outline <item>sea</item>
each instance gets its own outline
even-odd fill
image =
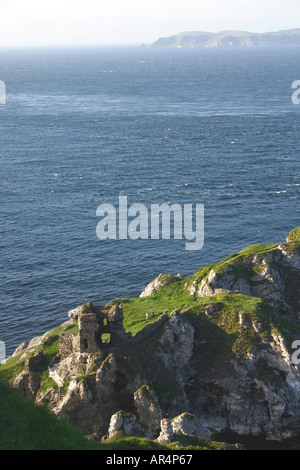
[[[0,49],[0,80],[6,83],[6,104],[0,106],[0,341],[5,341],[7,356],[22,342],[49,331],[68,319],[68,311],[88,301],[101,304],[113,299],[139,296],[147,284],[161,273],[191,275],[203,266],[220,260],[251,244],[284,242],[287,233],[299,225],[300,167],[300,105],[292,103],[292,84],[300,79],[299,48],[191,49],[173,49],[127,46],[78,48]],[[205,209],[204,245],[201,250],[187,251],[184,239],[146,239],[100,240],[96,234],[98,205],[106,204],[117,206],[120,196],[126,196],[129,204],[142,204],[149,208],[154,204],[203,204]]]

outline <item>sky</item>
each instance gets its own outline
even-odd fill
[[[294,0],[106,0],[0,0],[0,47],[27,46],[41,46],[107,44],[150,44],[160,37],[176,34],[182,31],[208,31],[215,32],[234,29],[255,32],[275,31],[300,27],[300,0]]]

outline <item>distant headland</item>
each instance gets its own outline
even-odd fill
[[[218,33],[204,32],[195,31],[189,32],[183,32],[172,36],[159,38],[151,47],[163,47],[192,48],[229,47],[243,47],[266,46],[295,46],[300,45],[300,28],[298,29],[293,29],[276,32],[258,33],[254,33],[242,31],[222,31]]]

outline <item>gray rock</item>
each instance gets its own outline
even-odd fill
[[[171,315],[169,319],[169,326],[162,335],[159,341],[164,347],[164,353],[162,350],[160,354],[166,367],[175,369],[184,367],[190,360],[193,352],[194,338],[194,329],[191,324],[183,320],[179,311],[175,310]]]
[[[166,418],[161,421],[161,432],[157,440],[159,441],[157,442],[172,442],[174,436],[173,429],[171,422],[169,419]]]
[[[151,432],[139,423],[136,418],[133,414],[122,412],[124,411],[119,411],[112,416],[110,422],[108,433],[109,438],[113,437],[118,431],[122,431],[125,435],[130,436],[138,435],[139,436],[143,436],[150,439],[152,438]]]
[[[300,246],[296,245],[292,248],[285,245],[278,245],[277,249],[261,254],[242,255],[233,262],[233,265],[228,265],[223,271],[218,273],[213,269],[202,279],[197,282],[186,283],[185,287],[191,295],[197,295],[200,297],[212,296],[223,293],[230,292],[240,293],[247,296],[259,297],[281,311],[284,314],[290,315],[294,318],[300,318],[299,304],[295,303],[295,297],[300,296]],[[295,284],[295,292],[288,294],[290,291],[290,281]],[[237,269],[233,269],[234,264]]]
[[[204,426],[201,422],[198,417],[190,413],[183,413],[171,421],[172,428],[174,434],[183,434],[189,436],[195,436],[207,439],[210,439],[211,434]]]
[[[20,353],[28,348],[29,342],[27,341],[25,341],[19,345],[16,349],[12,355],[12,357],[14,357],[18,355]]]
[[[154,436],[158,435],[160,431],[160,424],[163,414],[158,402],[158,398],[156,394],[151,390],[149,386],[144,386],[135,392],[134,396],[134,400],[137,411],[139,418],[139,420],[149,428]]]
[[[160,274],[156,279],[149,283],[149,284],[141,294],[140,297],[145,297],[150,296],[162,289],[164,287],[168,285],[172,284],[181,280],[183,278],[182,277],[179,273],[177,276]]]

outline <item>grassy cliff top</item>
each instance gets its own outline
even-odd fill
[[[288,46],[300,44],[300,29],[291,29],[282,31],[262,33],[255,33],[247,31],[239,31],[235,30],[221,31],[217,33],[198,31],[187,31],[167,37],[162,37],[153,43],[152,47],[189,47],[234,46],[273,45]]]
[[[84,433],[71,423],[59,418],[42,406],[37,406],[29,399],[25,397],[2,381],[0,381],[0,399],[1,403],[0,426],[0,450],[96,450],[100,451],[123,450],[129,451],[140,450],[173,451],[177,449],[177,442],[163,444],[143,438],[125,436],[122,432],[118,432],[114,437],[103,442],[93,440],[84,435]],[[220,450],[229,449],[235,447],[219,442],[210,442],[200,438],[187,438],[181,444],[181,449],[208,450]]]
[[[255,311],[258,305],[265,305],[266,310],[268,308],[267,304],[260,299],[244,296],[240,294],[228,293],[210,297],[202,297],[192,296],[189,291],[189,287],[195,283],[198,284],[204,279],[213,271],[218,274],[224,273],[226,269],[230,269],[238,276],[246,278],[250,269],[247,260],[256,256],[262,258],[270,254],[277,254],[281,253],[279,247],[284,246],[286,250],[292,252],[300,249],[300,227],[293,230],[288,236],[288,242],[268,245],[258,244],[252,245],[218,262],[205,266],[188,278],[179,280],[175,283],[164,287],[153,295],[141,298],[133,298],[117,299],[111,303],[122,304],[124,311],[124,325],[127,331],[130,331],[134,335],[139,331],[144,328],[147,323],[145,319],[146,312],[155,311],[155,316],[153,320],[150,314],[150,321],[156,320],[159,315],[166,311],[170,314],[173,310],[177,309],[183,312],[198,309],[198,311],[203,310],[209,305],[220,302],[224,310],[236,311],[238,313],[242,313],[248,311]]]
[[[281,315],[280,312],[260,298],[246,296],[236,292],[226,292],[206,297],[192,295],[188,288],[195,282],[199,283],[212,271],[222,274],[228,267],[236,269],[237,274],[244,274],[243,270],[249,258],[280,254],[280,247],[291,253],[300,248],[300,226],[289,233],[285,243],[268,245],[253,245],[216,263],[204,267],[188,278],[163,287],[153,295],[146,297],[115,299],[107,307],[116,304],[123,305],[125,329],[134,336],[148,324],[156,320],[164,311],[170,314],[176,309],[180,311],[184,320],[190,323],[195,331],[195,344],[199,345],[194,351],[191,364],[198,370],[206,371],[208,367],[222,370],[225,359],[237,359],[245,357],[257,344],[268,343],[274,335],[280,335],[291,344],[293,339],[300,331],[298,326]],[[0,381],[0,401],[1,405],[0,424],[0,449],[96,449],[100,450],[113,449],[173,449],[173,445],[166,447],[145,439],[129,438],[119,435],[110,442],[100,443],[89,441],[73,426],[58,419],[43,408],[36,408],[33,403],[21,396],[7,385]],[[159,332],[141,344],[135,343],[121,346],[118,354],[130,362],[132,357],[139,372],[148,371],[153,380],[153,388],[163,404],[169,401],[176,389],[176,378],[161,366],[157,368],[155,351],[159,344]],[[42,386],[48,387],[51,380],[47,373],[48,364],[59,355],[60,336],[65,330],[78,335],[77,323],[73,325],[63,325],[49,332],[40,344],[33,348],[7,360],[6,364],[0,366],[0,379],[12,382],[16,375],[23,371],[26,358],[40,351],[44,354],[45,364],[41,364]],[[252,328],[246,329],[241,327],[241,318],[253,325],[260,325],[259,329]],[[209,444],[200,441],[192,444],[198,448],[209,448]],[[147,321],[145,315],[153,310],[155,315]],[[259,373],[265,375],[263,366]]]
[[[283,244],[277,244],[267,245],[257,244],[246,248],[218,262],[205,266],[188,278],[179,280],[175,283],[163,287],[153,295],[146,297],[115,299],[107,307],[115,304],[123,306],[124,316],[124,328],[134,336],[151,322],[156,321],[163,312],[170,314],[177,308],[182,313],[194,312],[195,318],[198,314],[202,314],[211,308],[218,307],[218,311],[222,313],[222,323],[225,329],[232,324],[233,318],[236,325],[240,314],[247,314],[253,317],[258,322],[272,317],[278,325],[287,325],[284,329],[292,333],[299,328],[280,316],[278,311],[259,298],[245,296],[238,293],[223,293],[208,297],[199,297],[190,293],[188,288],[195,283],[198,284],[209,275],[211,271],[221,274],[228,268],[232,269],[237,275],[246,276],[248,271],[247,258],[255,256],[264,256],[272,253],[276,253]],[[62,327],[58,327],[47,334],[42,344],[32,350],[31,354],[41,350],[50,358],[58,353],[60,336],[66,329]],[[22,366],[17,359],[24,355],[20,353],[17,357],[9,359],[5,365],[0,365],[0,374],[4,375],[9,378],[17,370],[21,370]],[[300,248],[300,226],[289,233],[288,238],[289,242],[284,243],[285,248],[292,251]],[[67,327],[67,331],[78,334],[77,324]],[[154,318],[150,313],[148,322],[145,315],[154,310]]]
[[[297,228],[296,228],[289,233],[287,237],[287,242],[300,242],[300,227],[299,227]]]

